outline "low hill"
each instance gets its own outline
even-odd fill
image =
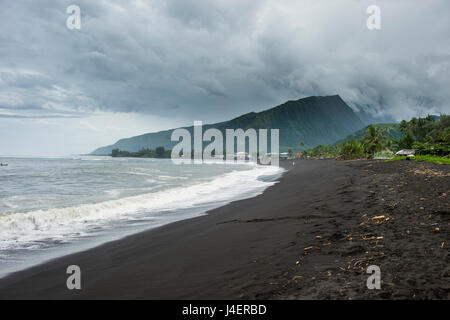
[[[389,124],[374,124],[375,127],[379,129],[383,130],[385,136],[390,140],[398,140],[402,138],[403,134],[400,130],[400,125],[397,123],[391,123]],[[347,136],[343,139],[337,141],[332,145],[337,145],[343,142],[344,142],[352,140],[359,140],[363,138],[363,137],[366,133],[366,131],[369,126],[367,126]]]

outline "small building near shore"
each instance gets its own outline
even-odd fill
[[[403,149],[395,153],[396,156],[414,156],[416,152],[416,150],[414,149]]]

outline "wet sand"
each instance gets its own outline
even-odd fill
[[[84,252],[73,254],[11,275],[0,280],[0,299],[412,299],[450,299],[450,266],[449,262],[450,230],[449,194],[450,178],[450,166],[416,163],[409,161],[397,162],[313,160],[301,160],[292,168],[292,161],[285,161],[281,164],[289,169],[277,183],[255,198],[238,201],[211,211],[208,215],[178,222],[121,239]],[[66,268],[70,265],[80,265],[82,272],[82,290],[69,291],[66,287]],[[382,290],[367,290],[367,265],[377,265],[381,267]]]

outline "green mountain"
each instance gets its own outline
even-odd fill
[[[308,97],[294,101],[290,101],[278,106],[258,113],[252,112],[243,115],[232,120],[203,126],[203,132],[212,127],[221,130],[225,137],[225,129],[246,129],[250,128],[259,129],[280,129],[280,152],[286,151],[289,147],[295,150],[308,149],[320,144],[330,144],[364,127],[362,122],[339,95],[321,97]],[[155,149],[158,145],[170,150],[177,142],[170,142],[170,139],[173,129],[119,140],[115,144],[99,148],[92,152],[93,155],[110,155],[113,149],[134,152],[144,148]],[[186,127],[192,134],[193,127]],[[298,146],[302,141],[305,146]]]
[[[400,127],[399,123],[390,123],[388,124],[374,124],[375,127],[379,129],[383,130],[385,136],[390,140],[398,140],[402,138],[404,134],[400,131]],[[343,142],[349,141],[352,140],[358,140],[362,139],[365,134],[368,127],[368,126],[365,127],[349,135],[343,139],[337,141],[332,145],[337,145]]]

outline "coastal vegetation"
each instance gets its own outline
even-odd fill
[[[450,147],[450,115],[441,115],[440,117],[434,116],[428,116],[424,118],[413,118],[409,121],[404,120],[397,124],[393,124],[371,125],[363,130],[364,134],[360,131],[354,134],[334,145],[320,145],[306,151],[307,156],[315,158],[331,158],[333,157],[347,159],[374,158],[380,153],[393,155],[396,152],[403,149],[414,149],[416,156],[411,158],[416,161],[426,161],[438,163],[449,163]],[[398,157],[399,161],[406,157]]]
[[[148,158],[170,158],[171,156],[171,150],[167,150],[166,151],[164,147],[158,147],[154,150],[148,149],[141,149],[140,151],[134,152],[122,151],[118,149],[113,149],[111,155],[113,157],[127,157]]]
[[[398,140],[402,138],[403,134],[400,128],[400,123],[384,123],[382,124],[374,124],[373,126],[382,131],[384,136],[389,140],[393,141],[394,140]],[[361,140],[366,133],[368,126],[367,126],[357,131],[334,143],[333,145],[337,145],[351,140]]]

